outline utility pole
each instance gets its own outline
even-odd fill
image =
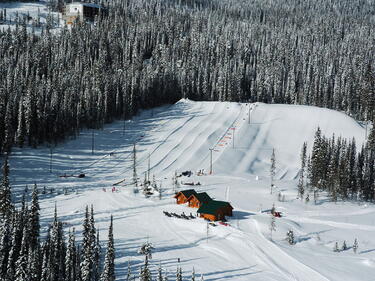
[[[123,136],[125,136],[126,123],[125,114],[124,116],[123,129]]]
[[[92,154],[94,154],[94,129],[92,129]]]
[[[233,143],[232,141],[233,147],[234,149],[235,145],[235,128],[231,128],[233,132],[232,137]]]
[[[150,154],[149,152],[148,159],[148,170],[147,175],[148,173],[147,177],[147,181],[150,182]]]
[[[135,184],[136,187],[138,187],[137,177],[136,166],[136,143],[134,143],[133,146],[133,180]]]
[[[249,125],[251,121],[250,117],[251,113],[251,107],[249,103],[248,119],[248,123]]]
[[[52,173],[52,160],[53,154],[52,143],[50,146],[50,173]]]
[[[210,152],[210,176],[213,172],[213,168],[212,165],[213,167],[212,162],[212,158],[213,148],[209,148]]]

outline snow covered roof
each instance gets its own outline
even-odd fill
[[[195,196],[198,200],[200,202],[207,202],[212,200],[210,196],[205,192],[200,193],[193,194],[189,197],[188,201],[192,199],[192,196]]]
[[[67,6],[72,5],[82,5],[82,6],[94,8],[101,9],[102,7],[101,5],[93,3],[79,2],[74,2],[70,3],[67,3]]]
[[[197,194],[195,190],[193,189],[188,189],[190,190],[185,190],[181,191],[177,194],[174,196],[176,197],[181,193],[187,198],[189,198],[191,195],[196,194]]]
[[[212,200],[202,205],[197,211],[197,213],[201,213],[208,214],[216,215],[217,210],[221,208],[225,208],[229,207],[233,209],[233,208],[228,202],[222,201]]]

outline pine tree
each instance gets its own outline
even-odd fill
[[[19,256],[22,240],[22,233],[23,229],[21,226],[21,222],[20,215],[17,211],[13,213],[12,221],[11,246],[8,259],[7,270],[6,275],[8,280],[14,280],[15,268],[15,264]]]
[[[37,248],[32,249],[30,244],[28,259],[28,271],[30,274],[30,281],[40,281],[41,279],[41,256],[40,256],[42,252],[40,248],[39,244],[35,247]]]
[[[49,251],[48,256],[48,274],[50,275],[47,277],[53,280],[60,278],[65,279],[65,263],[66,249],[65,240],[64,236],[62,222],[58,221],[57,212],[57,208],[55,205],[54,220],[50,229],[50,237],[47,241],[49,245],[48,246]]]
[[[313,192],[314,201],[314,204],[318,204],[317,203],[319,196],[318,190],[315,186]]]
[[[0,189],[0,216],[9,216],[10,213],[12,208],[11,194],[11,190],[9,182],[9,172],[8,157],[6,154],[2,168],[2,179]]]
[[[270,231],[270,235],[272,241],[272,235],[273,231],[276,231],[276,226],[275,217],[271,214],[270,221],[270,225],[269,227]]]
[[[356,255],[359,246],[358,243],[357,238],[355,238],[353,245],[353,251]]]
[[[148,267],[148,257],[149,256],[145,255],[145,260],[144,265],[141,270],[140,279],[140,281],[151,281],[151,273]]]
[[[369,149],[375,150],[375,116],[374,119],[372,122],[372,127],[369,134],[368,138],[367,143]]]
[[[275,151],[273,148],[271,158],[270,176],[271,180],[271,185],[270,192],[272,195],[274,185],[274,181],[276,166]]]
[[[0,227],[0,276],[5,276],[6,274],[7,267],[10,249],[11,247],[11,240],[10,219],[6,218],[2,223]]]
[[[319,127],[318,128],[315,134],[314,141],[311,158],[310,167],[310,171],[309,173],[310,177],[309,179],[312,186],[315,187],[319,188],[320,187],[319,182],[321,180],[322,176],[322,158],[321,160],[322,152],[322,140],[321,131]]]
[[[39,242],[39,231],[40,227],[39,222],[39,211],[40,209],[38,199],[38,193],[37,186],[35,183],[34,186],[32,194],[32,201],[29,214],[28,228],[30,240],[29,242],[32,249],[34,249],[38,246]]]
[[[127,281],[131,281],[132,277],[131,269],[130,265],[130,261],[128,261],[127,273],[126,280]]]
[[[136,168],[136,145],[134,142],[133,149],[133,181],[136,187],[138,186],[138,180]]]
[[[347,247],[346,242],[344,239],[343,244],[341,250],[343,251],[347,250]]]
[[[143,255],[148,256],[149,259],[152,259],[152,252],[154,248],[150,242],[145,242],[147,243],[143,243],[141,247],[139,248],[138,253]]]
[[[43,256],[42,265],[41,280],[49,280],[50,276],[50,274],[51,270],[48,255],[49,257],[49,253],[47,249],[47,243],[46,243],[43,248]]]
[[[305,167],[306,169],[306,159],[307,155],[306,154],[307,149],[307,145],[308,144],[304,143],[302,148],[301,155],[301,168],[299,173],[298,190],[298,195],[301,200],[303,200],[305,190],[304,189]]]
[[[65,281],[75,281],[76,279],[76,255],[77,255],[75,243],[75,233],[74,228],[72,232],[71,233],[69,229],[69,237],[65,258],[65,266],[66,274]]]
[[[168,277],[168,271],[166,271],[164,277],[163,281],[168,281],[169,280]]]
[[[286,238],[288,242],[290,245],[294,245],[295,243],[294,236],[294,232],[291,230],[290,229],[287,233],[287,238]]]
[[[113,234],[113,217],[111,216],[110,224],[109,228],[108,237],[107,249],[105,257],[104,266],[104,268],[101,277],[100,281],[114,281],[115,279],[115,266],[114,262],[115,258],[115,252]]]
[[[195,281],[195,270],[193,266],[193,269],[192,274],[191,281]]]
[[[82,281],[91,281],[93,277],[93,259],[92,261],[94,245],[92,240],[92,236],[93,232],[91,222],[91,217],[89,213],[88,206],[86,206],[85,217],[83,225],[83,233],[82,252],[81,271],[81,275]]]
[[[26,124],[24,112],[23,99],[19,102],[18,122],[18,123],[16,135],[16,143],[22,148],[25,142],[26,134]]]
[[[95,244],[93,260],[94,262],[94,279],[95,281],[99,281],[100,279],[100,272],[101,268],[100,267],[100,263],[101,249],[99,237],[99,230],[97,233],[96,239],[97,239]]]
[[[335,242],[333,250],[335,252],[339,252],[338,242]]]
[[[176,276],[176,281],[182,281],[182,270],[180,266],[177,267]]]
[[[20,253],[18,258],[15,264],[15,281],[27,281],[31,280],[30,276],[30,272],[28,270],[28,257],[27,248],[28,246],[27,241],[28,237],[26,228],[24,228],[23,236],[22,241]]]
[[[270,213],[273,215],[274,215],[276,209],[275,208],[275,204],[273,203]]]
[[[162,274],[162,270],[161,263],[160,263],[158,268],[157,281],[164,281],[163,275]]]
[[[305,202],[306,204],[309,203],[310,200],[309,195],[308,193],[305,199]]]

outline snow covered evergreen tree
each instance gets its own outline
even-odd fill
[[[93,261],[95,242],[95,229],[93,229],[93,216],[90,215],[89,211],[88,206],[86,206],[84,223],[83,224],[83,237],[82,248],[81,271],[81,275],[82,281],[92,281],[94,277],[93,266],[94,268],[94,259]]]
[[[338,242],[335,242],[333,250],[335,252],[339,252],[340,250],[339,249]]]
[[[140,281],[150,281],[152,280],[151,273],[149,269],[148,262],[148,257],[149,256],[145,255],[145,260],[144,265],[141,270],[140,277]]]
[[[113,217],[111,214],[110,224],[108,234],[108,240],[106,253],[105,257],[104,266],[100,281],[114,281],[115,279],[115,263],[114,265],[115,255],[114,241],[113,234]]]
[[[0,216],[8,216],[10,213],[12,208],[11,193],[11,188],[9,182],[9,172],[8,157],[6,156],[4,160],[4,162],[2,166],[2,177],[0,189]]]
[[[273,214],[271,214],[270,219],[270,226],[269,224],[270,235],[271,241],[272,239],[272,235],[275,230],[276,232],[276,225],[275,218]]]
[[[14,280],[17,281],[31,281],[31,278],[28,266],[28,253],[27,251],[28,245],[27,241],[28,237],[26,228],[24,228],[22,241],[20,253],[17,260],[15,264],[15,273]]]
[[[288,242],[290,245],[294,245],[295,243],[294,234],[293,230],[289,230],[287,233],[287,238],[286,238]]]
[[[182,270],[180,266],[177,267],[176,276],[176,281],[182,281],[183,278],[182,274]]]
[[[164,281],[163,275],[162,273],[162,269],[161,264],[160,262],[158,269],[157,277],[157,281]]]
[[[32,200],[30,210],[29,212],[28,229],[30,241],[29,241],[31,249],[34,250],[39,244],[39,231],[40,227],[39,222],[39,210],[40,210],[38,198],[38,193],[37,186],[35,183],[34,186],[32,194]]]
[[[76,267],[77,251],[75,243],[75,233],[74,228],[72,232],[69,231],[69,235],[67,248],[65,258],[65,281],[75,281],[77,278],[76,271]]]
[[[342,251],[348,250],[347,249],[346,241],[344,239],[343,244],[341,248]]]
[[[306,163],[307,155],[306,153],[307,149],[307,145],[308,144],[304,143],[302,148],[301,155],[301,168],[299,173],[298,190],[298,197],[302,200],[304,196],[305,188],[304,189],[305,181],[304,183],[305,175]]]
[[[192,276],[191,277],[191,281],[195,281],[196,280],[195,277],[195,270],[193,266]]]
[[[275,151],[273,148],[271,158],[270,176],[271,182],[270,192],[272,195],[274,184],[274,179],[276,172],[275,173],[276,167]]]
[[[355,238],[353,245],[352,249],[353,247],[353,252],[356,253],[357,253],[357,251],[359,246],[357,238]]]

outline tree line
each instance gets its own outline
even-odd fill
[[[56,206],[53,221],[49,226],[45,240],[41,238],[38,190],[35,184],[32,192],[30,206],[25,197],[25,192],[19,209],[11,201],[11,194],[8,177],[9,169],[6,159],[3,166],[3,174],[0,193],[0,281],[37,281],[41,280],[58,281],[115,281],[114,265],[115,253],[113,234],[113,219],[111,218],[108,235],[108,241],[106,253],[103,264],[99,234],[95,227],[93,206],[90,210],[87,205],[83,225],[82,242],[79,246],[75,240],[76,236],[74,230],[70,231],[67,239],[64,234],[63,223],[58,219]]]
[[[140,109],[174,102],[183,97],[198,100],[239,101],[316,105],[343,111],[358,119],[373,121],[375,109],[374,48],[375,36],[372,18],[375,9],[371,2],[360,0],[306,0],[273,1],[271,6],[268,1],[198,0],[115,0],[102,2],[107,12],[98,16],[96,24],[77,24],[70,30],[63,28],[58,32],[51,32],[48,24],[43,27],[40,35],[26,30],[26,22],[21,20],[13,30],[0,31],[0,152],[9,151],[13,145],[29,145],[35,147],[43,143],[54,144],[70,136],[76,136],[82,128],[101,128],[103,124],[121,118],[130,118]]]
[[[111,216],[105,255],[99,239],[99,232],[95,226],[94,212],[92,204],[90,209],[86,205],[80,244],[76,240],[77,236],[74,229],[69,229],[68,234],[64,229],[64,223],[58,218],[56,205],[52,222],[48,227],[47,233],[42,233],[40,222],[39,192],[36,184],[34,185],[31,196],[31,202],[27,202],[28,191],[27,187],[19,204],[15,204],[12,200],[12,194],[9,182],[9,165],[6,157],[2,169],[2,176],[0,188],[0,281],[115,281],[115,250],[113,230],[113,217]],[[125,276],[125,281],[167,281],[171,275],[163,269],[161,263],[155,273],[149,268],[149,261],[153,247],[150,243],[145,243],[140,248],[139,253],[145,256],[144,264],[135,269],[128,264],[128,270]],[[182,267],[178,265],[174,278],[169,280],[183,281]],[[190,280],[197,280],[194,268]],[[203,281],[203,276],[199,279]]]
[[[317,201],[319,192],[326,191],[329,197],[333,202],[339,199],[346,200],[361,200],[375,202],[375,128],[373,127],[370,132],[367,142],[357,150],[356,139],[348,140],[333,136],[329,139],[323,135],[320,128],[316,130],[311,156],[307,157],[306,152],[307,147],[304,143],[301,154],[302,166],[299,174],[298,191],[298,195],[302,199],[306,193],[313,192],[315,202]]]

